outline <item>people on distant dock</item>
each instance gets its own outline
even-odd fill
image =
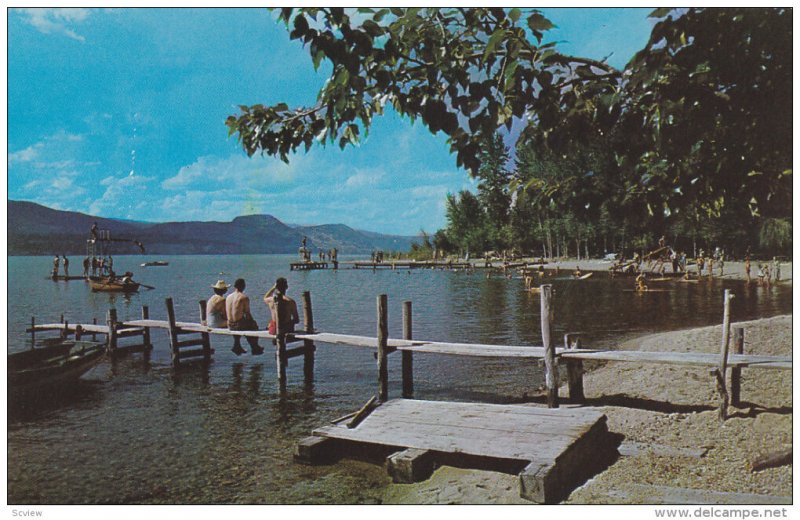
[[[53,262],[52,276],[53,278],[57,278],[59,270],[59,256],[55,255]]]
[[[89,274],[90,267],[91,261],[90,263],[90,259],[88,256],[84,258],[83,263],[83,276],[88,278]]]
[[[97,240],[98,226],[97,222],[94,222],[92,226],[91,225],[90,234],[92,239],[96,241]]]
[[[225,294],[229,287],[224,280],[219,279],[211,288],[215,294],[206,301],[206,320],[203,324],[212,328],[228,328]]]
[[[271,316],[271,322],[268,329],[273,335],[278,329],[282,332],[294,332],[295,326],[299,321],[297,306],[296,302],[287,295],[288,289],[288,282],[285,278],[280,277],[264,296],[263,300],[270,310]],[[281,307],[282,311],[280,317],[278,314],[278,301],[282,301],[286,304]]]
[[[62,256],[62,262],[64,273],[65,278],[69,278],[68,268],[69,270],[69,261],[67,257],[63,255]]]
[[[252,316],[249,297],[244,294],[246,284],[244,279],[240,278],[234,282],[234,292],[226,298],[226,313],[228,320],[228,328],[233,331],[249,331],[258,330],[258,324]],[[263,349],[258,344],[258,338],[246,336],[247,341],[250,345],[252,355],[258,355],[263,353]],[[232,351],[237,355],[247,352],[241,346],[241,337],[237,335],[234,338],[234,345]]]

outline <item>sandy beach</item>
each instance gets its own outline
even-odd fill
[[[595,407],[607,415],[609,431],[623,435],[623,455],[610,467],[574,491],[565,502],[579,504],[643,504],[676,503],[686,499],[690,503],[765,503],[792,496],[792,465],[752,472],[749,465],[756,457],[792,446],[792,374],[788,371],[744,369],[742,379],[742,407],[729,409],[730,418],[722,424],[717,417],[718,394],[707,369],[676,366],[609,362],[599,367],[587,366],[588,371],[584,377],[587,406]],[[391,484],[387,490],[383,502],[401,504],[531,504],[519,497],[517,476],[493,472],[440,467],[429,480],[415,484]],[[651,335],[621,344],[621,349],[718,352],[721,341],[721,325]],[[769,355],[792,355],[792,315],[735,323],[745,329],[745,352]],[[782,272],[788,278],[792,277],[789,264]],[[561,395],[566,398],[566,389],[562,384]]]

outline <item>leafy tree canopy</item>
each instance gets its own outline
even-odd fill
[[[389,106],[412,120],[421,120],[433,133],[444,132],[459,165],[478,175],[481,165],[481,147],[501,129],[510,130],[515,120],[527,122],[526,137],[533,146],[552,157],[563,157],[581,143],[599,146],[616,161],[616,168],[575,173],[568,184],[573,193],[585,193],[594,185],[621,187],[621,207],[634,207],[655,219],[688,210],[718,216],[726,205],[746,204],[754,214],[776,217],[791,215],[792,9],[658,9],[650,15],[659,20],[648,43],[621,72],[600,61],[560,54],[553,43],[542,43],[545,32],[554,25],[537,10],[486,8],[385,9],[287,8],[279,11],[292,37],[305,45],[315,66],[327,60],[332,66],[330,76],[312,106],[289,108],[286,104],[242,106],[240,114],[227,119],[231,134],[236,133],[249,155],[259,151],[288,160],[289,152],[318,143],[354,144],[368,131],[373,117]],[[555,198],[571,196],[549,186],[525,180]]]

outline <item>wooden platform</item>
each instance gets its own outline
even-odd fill
[[[351,265],[353,269],[428,269],[465,269],[474,267],[470,262],[453,262],[431,261],[402,261],[386,260],[381,262],[365,261],[357,261],[345,262]]]
[[[312,464],[327,461],[342,452],[343,443],[368,448],[378,445],[394,452],[387,460],[388,471],[396,482],[412,482],[427,479],[437,464],[464,466],[480,469],[506,467],[519,474],[521,497],[541,503],[556,503],[566,498],[573,489],[614,461],[618,455],[615,443],[607,428],[605,415],[590,408],[555,409],[537,408],[532,406],[445,402],[397,399],[380,405],[358,425],[351,428],[345,422],[316,429],[311,437],[299,442],[296,452],[296,461]]]
[[[321,270],[328,269],[328,262],[297,262],[295,263],[290,263],[290,271],[301,270]]]

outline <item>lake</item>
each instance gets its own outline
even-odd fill
[[[289,360],[287,392],[278,392],[274,355],[236,357],[230,350],[231,339],[213,336],[214,360],[209,366],[191,362],[179,370],[172,369],[166,332],[153,329],[154,350],[148,361],[138,354],[103,363],[85,375],[75,390],[52,396],[29,408],[9,402],[8,435],[8,502],[12,504],[133,503],[376,503],[390,480],[382,467],[355,460],[314,468],[292,462],[293,446],[315,428],[358,408],[377,392],[377,365],[370,349],[318,344],[313,385],[303,383],[302,357]],[[34,315],[38,323],[57,321],[62,313],[70,323],[104,321],[107,309],[115,307],[121,320],[140,318],[141,305],[149,305],[151,319],[166,319],[165,298],[172,296],[178,321],[198,321],[198,301],[213,294],[209,286],[222,277],[231,285],[236,278],[245,278],[255,317],[263,329],[269,319],[262,295],[280,275],[289,280],[289,294],[299,301],[302,291],[311,291],[316,329],[321,331],[376,336],[376,295],[388,294],[390,338],[402,336],[401,303],[412,300],[415,339],[540,346],[539,297],[524,291],[522,279],[435,270],[354,270],[289,272],[288,265],[296,257],[285,255],[201,256],[116,256],[114,262],[116,272],[134,271],[134,279],[156,288],[128,296],[92,293],[84,281],[54,282],[47,277],[52,265],[50,257],[8,257],[8,352],[30,348],[30,336],[24,332]],[[633,288],[633,278],[609,279],[600,272],[587,281],[553,279],[555,307],[554,338],[559,341],[564,332],[583,332],[584,347],[612,347],[615,343],[648,333],[721,323],[723,289],[734,291],[732,321],[791,313],[791,284],[765,289],[738,281],[717,279],[697,284],[665,283],[669,291],[644,294],[626,291]],[[414,359],[415,397],[436,400],[522,401],[543,383],[542,371],[535,362],[419,354]],[[390,398],[401,395],[400,355],[389,355]],[[141,268],[140,262],[166,259],[170,266]],[[70,274],[80,274],[80,258],[73,257]]]

